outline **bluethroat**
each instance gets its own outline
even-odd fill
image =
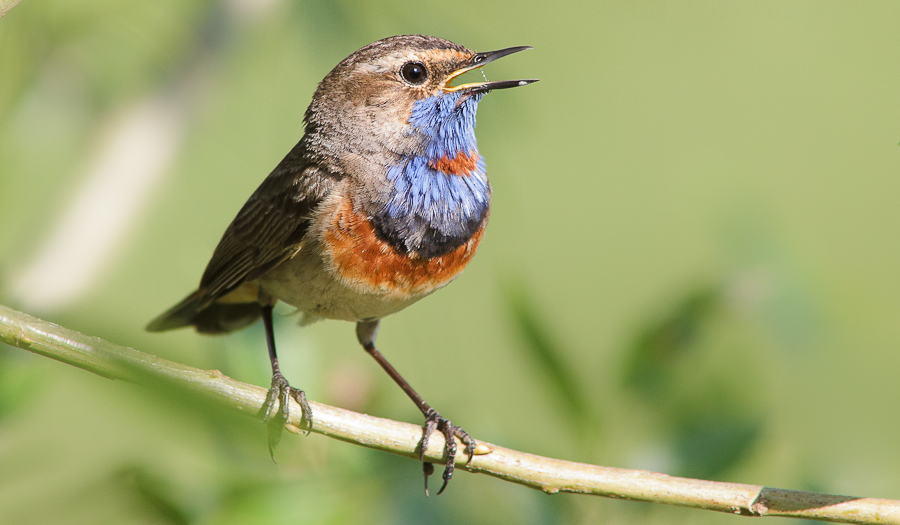
[[[205,334],[222,334],[242,328],[262,317],[273,374],[270,389],[260,415],[268,422],[270,453],[278,442],[288,416],[289,396],[298,401],[309,429],[314,417],[303,391],[291,387],[280,371],[274,341],[272,309],[279,299],[300,311],[302,325],[324,318],[356,322],[357,340],[414,402],[425,418],[421,448],[423,454],[433,430],[440,431],[446,439],[442,492],[452,476],[459,437],[471,461],[476,441],[433,409],[377,350],[375,340],[380,320],[443,287],[460,274],[477,249],[488,220],[491,190],[474,133],[477,105],[486,92],[526,85],[537,80],[488,81],[451,85],[452,79],[504,56],[524,50],[527,46],[477,53],[447,40],[421,35],[390,36],[362,48],[343,60],[321,81],[306,112],[304,136],[253,193],[226,230],[201,278],[199,288],[146,326],[152,333],[190,326]],[[426,489],[433,466],[422,457]]]

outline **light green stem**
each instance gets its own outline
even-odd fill
[[[20,0],[0,0],[0,17],[4,16],[6,13],[18,4]]]
[[[552,493],[571,492],[697,508],[750,516],[779,516],[858,524],[900,524],[900,501],[842,496],[771,488],[761,486],[680,478],[651,472],[596,466],[543,457],[480,442],[478,453],[467,467],[465,455],[457,459],[457,466],[471,472],[482,473]],[[266,389],[236,381],[216,371],[201,370],[169,361],[64,328],[0,305],[0,341],[108,377],[144,384],[162,380],[172,382],[236,410],[255,416],[265,399]],[[345,441],[415,459],[422,427],[374,417],[311,402],[315,423],[312,431]],[[434,433],[425,457],[440,464],[444,444],[441,433]],[[293,403],[288,428],[296,431],[302,425],[299,406]]]

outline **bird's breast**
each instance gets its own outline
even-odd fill
[[[377,295],[396,300],[404,300],[418,296],[423,296],[445,285],[462,272],[475,253],[483,235],[484,222],[459,246],[438,256],[424,257],[414,252],[400,250],[378,233],[372,217],[357,209],[349,196],[337,204],[324,220],[321,236],[322,255],[326,265],[337,279],[362,293]]]

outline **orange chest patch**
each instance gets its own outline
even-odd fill
[[[476,169],[479,154],[475,151],[470,154],[461,151],[453,158],[444,157],[436,161],[429,161],[427,166],[450,175],[465,176],[469,174]]]
[[[460,274],[474,255],[483,235],[484,223],[465,244],[441,256],[426,259],[399,252],[392,246],[378,237],[369,218],[353,211],[349,202],[340,207],[331,218],[323,236],[326,263],[332,268],[338,278],[346,284],[359,288],[361,292],[383,294],[401,299],[430,292],[449,283],[453,278]]]

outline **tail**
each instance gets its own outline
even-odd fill
[[[244,327],[256,321],[261,315],[260,305],[256,302],[250,303],[213,303],[201,309],[203,294],[201,290],[197,290],[177,304],[153,320],[147,325],[146,330],[150,332],[162,332],[190,326],[194,326],[199,333],[210,334],[220,334],[230,332]]]

